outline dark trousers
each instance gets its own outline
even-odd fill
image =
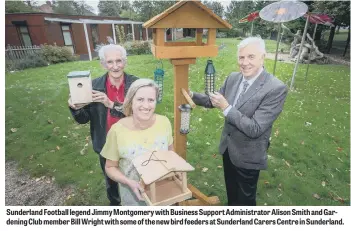
[[[231,161],[229,157],[228,148],[223,155],[223,161],[224,175],[226,187],[228,202],[229,206],[256,206],[256,196],[257,184],[260,170],[256,170],[240,168],[235,166]]]
[[[118,183],[110,179],[107,175],[105,171],[105,166],[106,160],[103,156],[99,155],[101,169],[102,169],[105,179],[106,184],[107,196],[110,202],[110,205],[113,206],[120,206],[121,201],[119,193],[118,184]]]

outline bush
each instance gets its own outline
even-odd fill
[[[23,69],[38,67],[46,66],[49,64],[48,63],[44,58],[42,54],[42,52],[35,52],[37,53],[30,54],[24,58],[23,59],[15,60],[6,60],[6,71],[25,70]]]
[[[123,45],[126,50],[128,55],[134,55],[147,54],[151,54],[150,43],[149,41],[130,41],[123,44]]]
[[[76,57],[72,54],[71,50],[65,47],[61,47],[54,45],[55,46],[49,45],[43,45],[41,50],[44,58],[45,58],[45,60],[51,64],[59,63],[64,62],[75,61],[76,59]]]

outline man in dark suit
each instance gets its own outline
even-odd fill
[[[215,107],[223,111],[225,117],[225,121],[220,142],[219,150],[223,157],[223,164],[225,181],[228,201],[228,205],[256,205],[256,192],[258,179],[260,171],[267,168],[267,151],[273,123],[277,118],[281,112],[287,95],[288,89],[284,83],[272,75],[266,72],[263,67],[265,55],[266,54],[264,41],[260,38],[256,37],[250,37],[241,41],[238,46],[238,61],[240,72],[234,72],[229,75],[218,92],[212,93],[208,95],[197,93],[190,93],[194,102],[198,105],[210,108]]]

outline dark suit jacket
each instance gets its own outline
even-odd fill
[[[267,150],[273,123],[277,118],[281,112],[287,95],[288,89],[284,83],[264,70],[260,75],[244,94],[239,104],[231,109],[225,119],[224,127],[222,133],[219,150],[222,155],[228,148],[230,158],[233,164],[238,167],[248,169],[254,169],[259,170],[267,168]],[[242,79],[242,73],[234,72],[227,77],[224,84],[219,91],[227,100],[230,105],[232,105]],[[194,93],[192,98],[195,104],[209,108],[213,107],[208,96],[204,94]]]

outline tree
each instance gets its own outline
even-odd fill
[[[5,1],[5,13],[22,13],[35,12],[35,10],[30,6],[29,5],[22,1]]]
[[[350,26],[350,3],[347,1],[315,1],[312,5],[313,11],[318,12],[325,13],[329,15],[330,16],[334,17],[334,23],[335,27],[331,27],[329,37],[326,48],[326,53],[330,53],[332,46],[333,41],[336,27],[339,26]],[[349,32],[348,37],[351,36]],[[349,42],[349,37],[348,40]]]
[[[74,1],[55,1],[52,6],[53,6],[53,9],[54,13],[72,15],[96,15],[92,12],[93,10],[93,8],[84,1],[78,1],[80,2]]]
[[[141,21],[146,21],[150,19],[154,16],[162,12],[168,8],[176,3],[176,1],[148,1],[136,0],[134,1],[133,2],[133,8],[135,12],[138,16],[138,20]]]
[[[203,0],[203,4],[213,11],[215,14],[222,18],[224,15],[224,8],[222,4],[220,3],[222,2],[216,1],[209,1],[205,0],[204,2]]]
[[[122,12],[122,5],[120,1],[99,1],[98,5],[99,13],[100,16],[112,16],[119,17],[119,16]]]
[[[94,9],[84,1],[78,1],[80,2],[74,1],[72,2],[73,6],[73,7],[77,15],[85,15],[89,16],[92,15],[92,16],[96,14],[93,13]]]

